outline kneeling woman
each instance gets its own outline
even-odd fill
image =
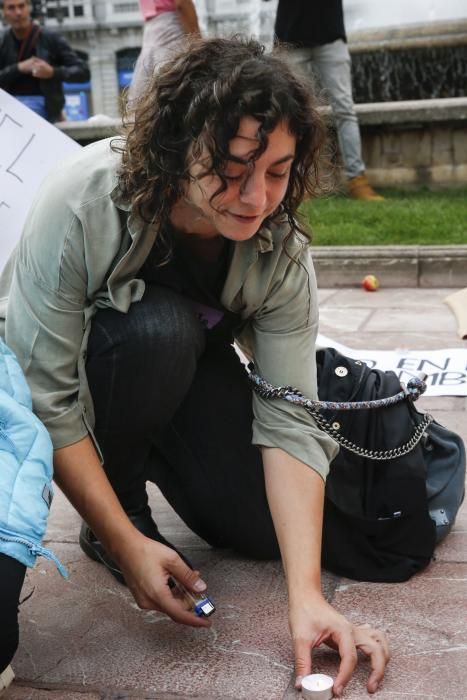
[[[202,627],[210,624],[184,609],[167,584],[171,575],[193,590],[204,590],[205,584],[159,532],[148,507],[145,481],[154,481],[189,527],[214,547],[229,547],[243,555],[260,558],[282,557],[289,590],[289,618],[296,659],[297,685],[310,668],[312,648],[325,641],[338,649],[342,659],[334,690],[339,693],[351,677],[359,647],[370,655],[373,667],[367,687],[373,692],[384,674],[387,646],[375,641],[376,631],[351,625],[325,601],[320,588],[320,553],[325,475],[337,447],[310,419],[285,402],[270,403],[252,394],[243,368],[231,345],[233,337],[271,384],[297,386],[310,397],[316,396],[315,341],[318,319],[316,285],[306,235],[296,220],[297,206],[317,188],[319,157],[326,134],[308,87],[281,58],[266,54],[256,41],[215,40],[199,41],[160,69],[141,98],[123,137],[87,146],[46,180],[30,213],[19,249],[4,275],[3,284],[10,288],[5,334],[24,367],[33,393],[35,408],[49,430],[55,447],[55,478],[84,519],[79,542],[87,554],[106,565],[116,577],[126,582],[141,608],[162,610],[179,623]]]

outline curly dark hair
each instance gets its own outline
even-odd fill
[[[326,141],[326,127],[309,83],[280,54],[266,54],[264,46],[254,40],[235,38],[193,39],[185,49],[162,66],[150,81],[144,93],[124,116],[123,141],[113,143],[113,148],[121,153],[122,162],[119,178],[120,189],[135,213],[145,221],[155,223],[159,234],[166,229],[172,207],[183,193],[189,174],[190,163],[207,150],[210,160],[209,173],[215,173],[222,183],[213,198],[227,188],[224,169],[229,156],[229,141],[236,135],[242,116],[251,116],[260,122],[258,146],[253,161],[267,149],[268,135],[280,122],[286,122],[290,132],[296,137],[296,155],[293,162],[287,192],[278,210],[271,215],[266,223],[287,219],[292,229],[307,235],[306,229],[297,220],[297,210],[303,199],[320,189],[322,178],[320,165]]]

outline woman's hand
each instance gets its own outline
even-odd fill
[[[210,621],[204,618],[198,617],[192,610],[188,602],[180,596],[179,591],[168,584],[171,577],[195,594],[200,594],[206,590],[206,585],[200,577],[199,571],[195,571],[189,568],[175,551],[164,545],[137,533],[120,553],[118,560],[126,582],[133,595],[136,602],[141,609],[150,610],[157,610],[166,614],[177,623],[198,627],[211,627]]]
[[[367,688],[370,693],[375,692],[384,675],[385,669],[390,657],[388,645],[384,633],[372,628],[368,625],[354,626],[341,615],[319,594],[313,594],[304,603],[290,602],[289,621],[294,648],[296,680],[295,687],[300,689],[302,677],[312,672],[312,650],[324,643],[338,651],[341,657],[341,661],[338,674],[334,684],[334,694],[340,695],[351,677],[358,660],[357,650],[360,650],[370,658],[372,670],[367,681]]]
[[[91,438],[87,436],[82,440],[55,451],[54,458],[55,480],[81,515],[89,525],[108,553],[118,564],[139,607],[163,612],[176,622],[197,627],[210,627],[210,621],[196,616],[168,584],[171,576],[188,590],[197,593],[206,590],[206,584],[200,579],[199,572],[191,570],[174,550],[143,535],[132,525],[116,496],[100,463]]]

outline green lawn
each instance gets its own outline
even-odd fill
[[[360,202],[338,195],[310,200],[302,205],[302,210],[311,227],[314,245],[438,245],[467,244],[467,188],[432,192],[426,190],[420,191],[380,190],[386,199],[382,202]]]

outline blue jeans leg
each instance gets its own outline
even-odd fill
[[[352,93],[351,59],[347,44],[340,39],[331,43],[311,48],[294,50],[292,54],[296,63],[306,72],[314,74],[318,79],[332,108],[340,150],[342,155],[346,177],[351,178],[361,174],[365,169],[362,154],[362,144],[358,120],[355,110]]]

